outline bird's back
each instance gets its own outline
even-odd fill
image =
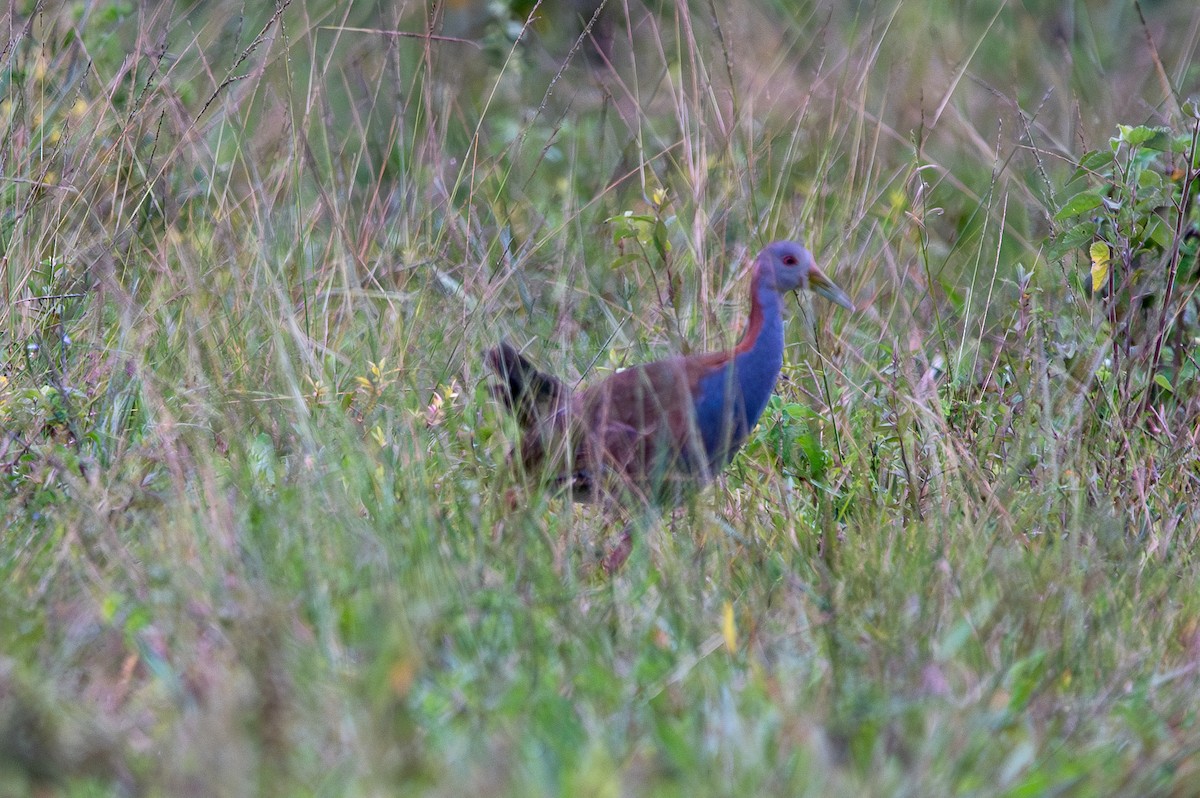
[[[488,353],[488,360],[503,380],[494,390],[514,412],[522,429],[520,460],[528,474],[544,473],[551,484],[571,491],[577,501],[592,501],[606,494],[631,494],[649,502],[670,503],[683,493],[706,482],[728,464],[757,420],[762,402],[745,397],[746,382],[739,371],[752,372],[744,363],[740,371],[735,351],[672,357],[620,371],[573,395],[561,381],[538,370],[506,343]],[[758,389],[769,393],[774,380]]]
[[[692,387],[694,377],[687,358],[672,357],[615,373],[580,394],[578,407],[586,432],[583,450],[594,473],[597,467],[607,482],[619,481],[614,487],[652,499],[662,498],[664,493],[677,493],[684,484],[703,480],[708,465],[701,437],[697,435]]]

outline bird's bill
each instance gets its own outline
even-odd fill
[[[831,301],[851,311],[855,311],[855,306],[848,295],[816,266],[812,266],[808,273],[808,285],[811,290]]]

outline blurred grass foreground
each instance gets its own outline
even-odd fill
[[[1200,210],[1200,10],[1193,1],[819,2],[776,0],[442,2],[9,1],[0,18],[0,796],[1200,795],[1200,364]],[[605,514],[517,484],[505,463],[516,429],[491,399],[479,352],[505,338],[574,383],[661,355],[731,344],[745,315],[748,256],[774,237],[801,237],[860,307],[855,314],[791,305],[784,379],[749,444],[718,484],[638,538],[626,569],[605,579],[594,564],[615,533]]]

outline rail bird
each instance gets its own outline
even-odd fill
[[[778,240],[759,252],[753,269],[749,320],[741,340],[732,349],[686,356],[675,356],[619,371],[580,391],[538,368],[506,342],[490,350],[485,359],[501,380],[491,390],[515,414],[522,437],[512,456],[530,478],[540,480],[584,503],[607,498],[626,506],[670,507],[720,473],[730,462],[757,423],[776,384],[783,362],[784,338],[783,306],[786,293],[806,288],[853,312],[854,306],[848,295],[817,267],[810,252],[799,243]],[[603,563],[609,572],[621,566],[631,546],[628,527],[621,544]]]

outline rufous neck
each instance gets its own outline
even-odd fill
[[[769,331],[777,327],[781,316],[781,298],[779,294],[764,276],[756,269],[751,282],[751,301],[749,318],[744,333],[734,350],[739,354],[747,352],[755,348],[765,328]]]

